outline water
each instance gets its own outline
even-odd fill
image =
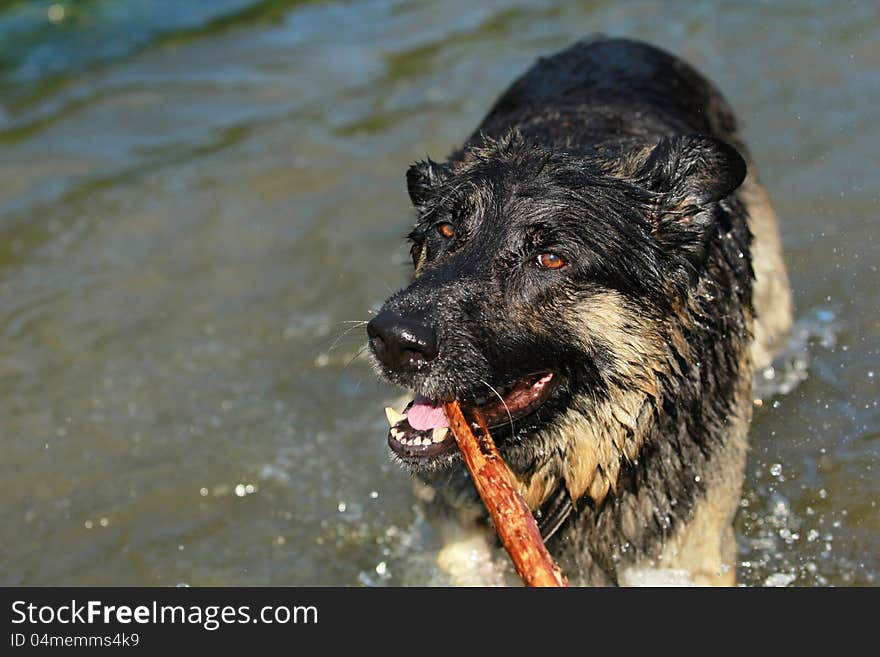
[[[364,318],[407,274],[404,235],[411,216],[402,182],[406,165],[428,153],[440,158],[472,130],[498,93],[536,57],[595,31],[644,38],[683,55],[715,79],[734,104],[779,214],[799,319],[792,345],[774,369],[761,374],[746,488],[738,521],[741,582],[751,585],[872,585],[880,576],[880,479],[877,472],[880,449],[880,281],[877,240],[880,78],[880,8],[873,3],[680,3],[674,11],[636,3],[443,2],[161,1],[13,2],[0,4],[0,404],[0,583],[16,585],[424,584],[440,582],[430,560],[435,540],[414,503],[407,475],[387,460],[382,406],[398,393],[375,380],[361,354]]]

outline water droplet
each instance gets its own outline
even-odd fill
[[[785,587],[792,583],[796,579],[796,575],[789,573],[774,573],[765,579],[764,584],[765,587]]]
[[[49,6],[47,13],[48,20],[52,23],[58,23],[64,20],[66,11],[64,6],[56,3]]]

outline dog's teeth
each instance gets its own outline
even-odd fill
[[[400,414],[394,409],[390,407],[385,407],[385,414],[388,421],[391,426],[394,426],[406,417],[404,414]]]
[[[449,429],[445,427],[438,427],[433,429],[432,434],[432,439],[433,443],[439,443],[446,439],[449,432]]]
[[[400,441],[402,436],[403,436],[403,432],[400,431],[393,427],[390,430],[391,435],[397,440]]]

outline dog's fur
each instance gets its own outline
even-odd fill
[[[532,372],[553,371],[557,387],[537,411],[493,434],[529,505],[535,511],[548,545],[572,583],[595,585],[650,581],[633,574],[654,569],[676,572],[696,584],[734,584],[736,550],[732,526],[740,495],[752,407],[751,380],[756,368],[766,365],[791,323],[790,296],[772,209],[757,179],[729,106],[711,83],[682,61],[653,47],[626,40],[600,38],[582,42],[535,64],[501,96],[477,130],[445,163],[422,161],[407,171],[408,190],[419,215],[411,236],[415,273],[412,283],[387,301],[383,310],[418,319],[435,330],[440,356],[411,371],[379,366],[384,377],[430,398],[468,400]],[[452,454],[440,459],[407,459],[435,508],[452,510],[451,517],[491,536],[461,461]],[[560,270],[535,266],[535,256],[550,251],[565,260]],[[441,565],[455,575],[463,572],[453,547],[441,553]],[[437,235],[441,222],[454,226],[454,238]]]

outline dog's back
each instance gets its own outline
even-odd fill
[[[673,134],[702,133],[733,144],[745,156],[746,148],[737,135],[737,125],[732,111],[718,90],[707,80],[682,60],[647,44],[624,39],[595,39],[582,41],[552,56],[540,59],[499,98],[471,139],[477,138],[480,133],[497,137],[515,124],[523,132],[557,147],[576,148],[618,143],[623,140],[656,141],[661,137]]]

